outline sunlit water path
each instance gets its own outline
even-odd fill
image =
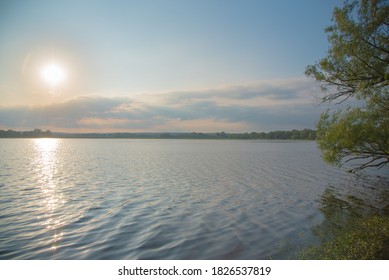
[[[0,259],[271,259],[295,258],[298,250],[318,241],[311,229],[327,219],[322,212],[322,196],[330,192],[341,197],[358,197],[358,206],[379,213],[386,209],[388,193],[387,170],[381,170],[378,178],[375,173],[356,177],[343,170],[331,167],[324,163],[314,142],[299,141],[138,140],[101,139],[0,139]]]

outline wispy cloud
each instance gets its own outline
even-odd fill
[[[275,80],[238,85],[229,85],[211,89],[134,95],[130,97],[107,98],[99,96],[79,97],[64,102],[41,106],[29,107],[0,107],[0,128],[31,129],[36,127],[58,131],[201,131],[205,132],[216,131],[242,132],[249,131],[266,131],[270,130],[312,127],[321,111],[316,107],[314,96],[318,89],[311,81],[305,78],[294,78],[296,79]]]

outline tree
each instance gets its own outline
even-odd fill
[[[313,77],[320,83],[323,94],[322,102],[338,104],[342,103],[346,104],[343,108],[332,111],[328,110],[322,114],[317,124],[317,139],[325,160],[330,163],[340,165],[343,161],[364,160],[358,162],[357,167],[351,170],[355,171],[374,166],[380,168],[389,163],[389,38],[389,6],[385,0],[361,0],[352,2],[346,1],[342,8],[335,8],[333,15],[333,24],[325,29],[330,45],[327,56],[315,64],[307,67],[305,73],[308,77]],[[352,101],[353,106],[344,102]]]

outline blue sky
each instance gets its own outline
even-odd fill
[[[53,1],[1,0],[0,5],[0,37],[2,41],[0,48],[0,129],[32,129],[36,127],[58,131],[211,131],[245,132],[312,127],[323,109],[317,106],[320,91],[314,82],[304,77],[304,68],[325,56],[328,46],[324,28],[330,24],[334,6],[342,6],[342,1],[328,0],[299,0],[289,1],[241,0],[133,1],[127,0],[101,1]],[[47,63],[54,62],[66,71],[66,78],[54,87],[43,80],[40,74]]]

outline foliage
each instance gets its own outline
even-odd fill
[[[362,106],[354,108],[349,107],[332,113],[328,111],[323,113],[317,125],[317,136],[319,145],[324,153],[324,157],[329,163],[340,164],[342,159],[347,156],[347,160],[360,159],[367,159],[356,170],[371,166],[381,167],[389,163],[389,32],[389,7],[386,1],[380,0],[359,0],[361,1],[346,2],[343,8],[335,8],[333,15],[334,24],[326,28],[330,48],[327,56],[314,65],[308,66],[305,72],[307,76],[314,77],[321,85],[324,96],[322,101],[340,103],[350,99],[359,101]]]
[[[353,170],[359,170],[369,166],[373,166],[380,167],[388,163],[389,159],[388,153],[389,151],[389,120],[388,115],[378,110],[371,110],[371,111],[356,107],[357,108],[348,108],[342,111],[337,111],[330,115],[328,111],[322,114],[317,126],[318,130],[317,135],[319,145],[323,152],[324,159],[329,162],[340,165],[342,159],[349,161],[360,159],[364,161]]]

